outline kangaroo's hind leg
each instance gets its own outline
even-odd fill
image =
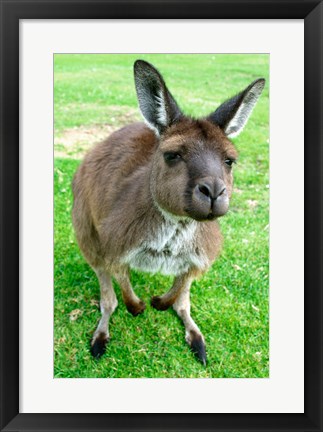
[[[192,318],[190,314],[190,284],[189,282],[180,293],[173,305],[173,308],[176,312],[183,322],[185,329],[185,338],[192,351],[196,356],[203,364],[205,367],[207,359],[205,343],[203,335],[198,327]]]
[[[100,358],[104,353],[106,349],[106,346],[110,339],[109,332],[109,320],[114,311],[117,307],[118,303],[114,290],[112,283],[111,276],[102,268],[94,268],[99,281],[100,287],[100,307],[102,316],[96,329],[93,336],[91,343],[91,354],[96,358]]]
[[[185,329],[185,338],[191,349],[200,361],[206,366],[206,352],[204,338],[198,327],[190,315],[190,289],[193,279],[197,276],[198,272],[188,272],[188,273],[175,277],[172,288],[165,294],[161,296],[156,296],[151,299],[151,303],[153,307],[159,310],[167,310],[171,305],[183,322]]]

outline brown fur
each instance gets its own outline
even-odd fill
[[[179,134],[175,128],[171,129],[165,137],[165,146],[158,148],[155,134],[143,123],[132,124],[114,133],[105,141],[99,144],[88,153],[73,179],[74,206],[73,211],[73,220],[80,248],[92,267],[103,266],[108,267],[112,273],[115,266],[119,267],[119,257],[140,243],[143,230],[153,229],[152,225],[160,223],[161,216],[155,207],[149,192],[150,175],[153,168],[153,184],[163,186],[159,192],[162,200],[169,202],[169,207],[178,207],[178,215],[185,216],[184,204],[169,194],[169,188],[165,188],[165,183],[174,181],[173,177],[166,177],[162,165],[163,161],[161,157],[155,162],[154,169],[152,158],[155,153],[170,149],[177,150],[189,137],[191,145],[186,144],[185,150],[188,154],[198,150],[195,143],[202,138],[199,128],[195,125],[193,120],[187,120],[180,125]],[[196,247],[204,249],[211,264],[220,251],[222,239],[217,221],[209,222],[201,222],[198,228]],[[216,126],[209,125],[204,121],[210,137],[205,143],[205,151],[209,148],[214,151],[229,152],[234,159],[238,156],[232,144]],[[173,174],[177,177],[177,190],[184,190],[187,182],[186,174],[181,175],[177,172]],[[227,187],[231,196],[232,188],[231,175],[227,173]],[[163,196],[165,189],[167,196]]]

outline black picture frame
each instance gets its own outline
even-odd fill
[[[0,223],[0,275],[1,279],[0,294],[1,321],[0,396],[0,431],[73,431],[77,430],[96,431],[198,431],[246,430],[267,431],[322,431],[323,400],[322,395],[322,225],[322,175],[323,61],[323,45],[322,41],[323,17],[323,1],[299,0],[220,0],[128,1],[50,0],[0,0],[1,10],[1,84]],[[19,19],[101,19],[105,18],[115,19],[119,18],[164,19],[176,18],[197,19],[304,19],[305,29],[305,279],[305,414],[84,414],[19,414],[19,204]]]

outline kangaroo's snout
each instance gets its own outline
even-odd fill
[[[223,180],[208,178],[199,180],[192,192],[192,204],[189,212],[190,216],[197,220],[211,220],[217,217],[222,216],[228,211],[229,205],[229,199],[225,185]]]

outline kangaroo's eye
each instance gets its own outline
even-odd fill
[[[235,160],[231,159],[229,159],[229,158],[225,160],[225,164],[229,166],[230,167],[232,167],[233,163],[235,163]]]
[[[173,152],[165,152],[164,155],[164,160],[168,163],[173,163],[178,161],[181,160],[181,155],[179,153]]]

